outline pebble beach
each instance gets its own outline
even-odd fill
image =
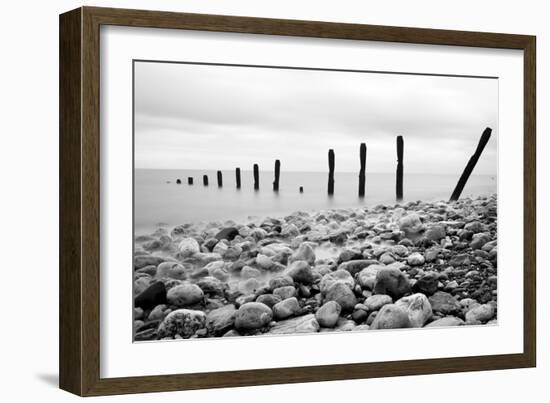
[[[158,228],[153,234],[136,236],[134,240],[134,341],[353,331],[372,331],[387,329],[487,325],[497,324],[497,196],[460,199],[455,202],[410,202],[405,204],[333,209],[318,211],[298,211],[283,217],[269,217],[242,222],[205,222]]]

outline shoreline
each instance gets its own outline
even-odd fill
[[[289,335],[301,333],[495,324],[497,315],[497,196],[493,195],[461,199],[456,202],[411,202],[400,205],[325,209],[315,212],[299,211],[280,218],[267,217],[240,224],[231,221],[178,225],[170,231],[160,228],[150,235],[134,237],[134,341],[264,335]]]
[[[372,208],[378,205],[391,205],[395,203],[396,195],[394,186],[395,174],[377,174],[367,171],[366,178],[368,183],[364,197],[359,197],[357,174],[335,172],[335,188],[333,196],[327,194],[327,173],[311,173],[311,177],[291,174],[285,171],[281,172],[280,187],[278,192],[272,191],[273,172],[260,172],[260,189],[253,191],[252,174],[242,174],[241,188],[236,188],[234,174],[230,175],[224,174],[223,186],[217,186],[214,171],[209,174],[210,181],[209,186],[204,186],[201,177],[187,173],[163,173],[138,176],[134,188],[134,235],[148,235],[160,227],[168,228],[177,224],[232,220],[238,223],[247,223],[250,216],[258,220],[268,216],[273,217],[285,216],[297,210],[307,211],[311,213],[334,208]],[[458,175],[406,174],[404,178],[404,202],[420,200],[427,202],[435,202],[448,199],[458,179]],[[472,175],[462,197],[490,195],[496,192],[496,181],[489,175]],[[194,178],[194,185],[186,184],[189,177]],[[183,180],[180,185],[175,183],[177,179]],[[303,187],[303,194],[298,190]]]

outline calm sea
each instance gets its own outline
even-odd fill
[[[358,173],[335,173],[335,191],[332,197],[327,196],[328,173],[281,172],[280,181],[280,189],[278,193],[272,192],[273,173],[269,171],[260,172],[260,191],[253,191],[253,176],[251,171],[241,171],[241,190],[236,189],[234,171],[223,171],[223,187],[217,187],[216,171],[174,170],[153,170],[135,169],[134,205],[135,227],[136,235],[150,233],[160,225],[169,226],[203,221],[246,220],[252,217],[283,216],[298,210],[317,210],[331,208],[369,206],[395,203],[395,174],[367,173],[365,199],[358,198]],[[426,201],[447,200],[451,194],[458,179],[458,175],[404,174],[404,201],[422,200]],[[496,177],[487,175],[471,175],[462,196],[490,195],[497,192]],[[203,186],[201,177],[206,173],[209,177],[209,186]],[[194,178],[194,185],[188,185],[186,179],[190,176]],[[304,193],[299,193],[299,186],[304,186]],[[181,186],[176,184],[178,177],[182,182]]]

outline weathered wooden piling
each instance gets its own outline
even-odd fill
[[[279,189],[280,169],[280,160],[277,159],[275,162],[274,175],[273,189],[274,191],[278,191]]]
[[[304,189],[303,186],[300,186],[299,188],[299,192],[302,193],[303,193]]]
[[[208,186],[208,177],[207,175],[203,175],[203,184],[204,186]]]
[[[193,177],[188,177],[188,181],[187,179],[188,185],[193,185]]]
[[[403,157],[404,145],[402,136],[397,136],[396,140],[397,150],[397,158],[396,181],[396,199],[398,202],[403,200]]]
[[[365,193],[365,185],[366,177],[365,173],[366,163],[366,156],[367,150],[366,145],[365,143],[361,143],[360,148],[360,161],[359,184],[359,189],[358,191],[359,197],[364,197]]]
[[[236,184],[236,188],[239,189],[241,188],[241,172],[240,168],[236,168],[235,170]]]
[[[254,186],[254,190],[259,190],[259,169],[258,164],[254,164],[253,167]]]
[[[177,179],[176,182],[176,184],[181,184],[181,180],[179,179]]]
[[[328,194],[333,196],[334,192],[334,180],[335,158],[334,149],[329,149],[328,154],[329,171],[328,184]]]
[[[222,187],[223,185],[223,183],[222,172],[218,170],[217,173],[217,183],[218,187]]]
[[[455,201],[459,199],[462,192],[468,180],[484,149],[490,138],[492,132],[491,128],[487,127],[483,132],[480,139],[476,149],[474,153],[469,160],[454,190],[450,198],[450,201]]]

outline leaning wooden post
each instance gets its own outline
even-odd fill
[[[207,175],[203,175],[203,184],[204,186],[208,186],[208,177]]]
[[[236,182],[236,188],[239,189],[241,188],[241,172],[240,168],[236,168],[235,170]]]
[[[328,156],[329,169],[328,188],[328,193],[329,195],[333,195],[334,191],[334,178],[335,158],[334,149],[329,149]]]
[[[254,190],[259,190],[259,169],[258,164],[254,164],[253,167],[254,186]]]
[[[222,173],[221,171],[217,171],[217,183],[218,187],[222,187],[223,186],[223,182]]]
[[[366,161],[366,155],[367,151],[365,143],[361,143],[360,148],[360,161],[359,184],[359,197],[364,197],[365,193],[365,185],[366,177],[365,173]]]
[[[275,163],[274,176],[273,189],[274,191],[278,191],[279,189],[280,169],[280,160],[276,160]]]
[[[450,201],[455,201],[459,199],[462,192],[485,147],[489,140],[491,135],[492,129],[487,127],[482,134],[474,154],[472,156],[468,162],[453,192],[451,196]]]
[[[193,177],[188,177],[188,185],[193,185]]]
[[[396,142],[397,146],[397,159],[396,182],[396,199],[398,202],[403,200],[403,153],[404,145],[402,136],[397,136]]]

